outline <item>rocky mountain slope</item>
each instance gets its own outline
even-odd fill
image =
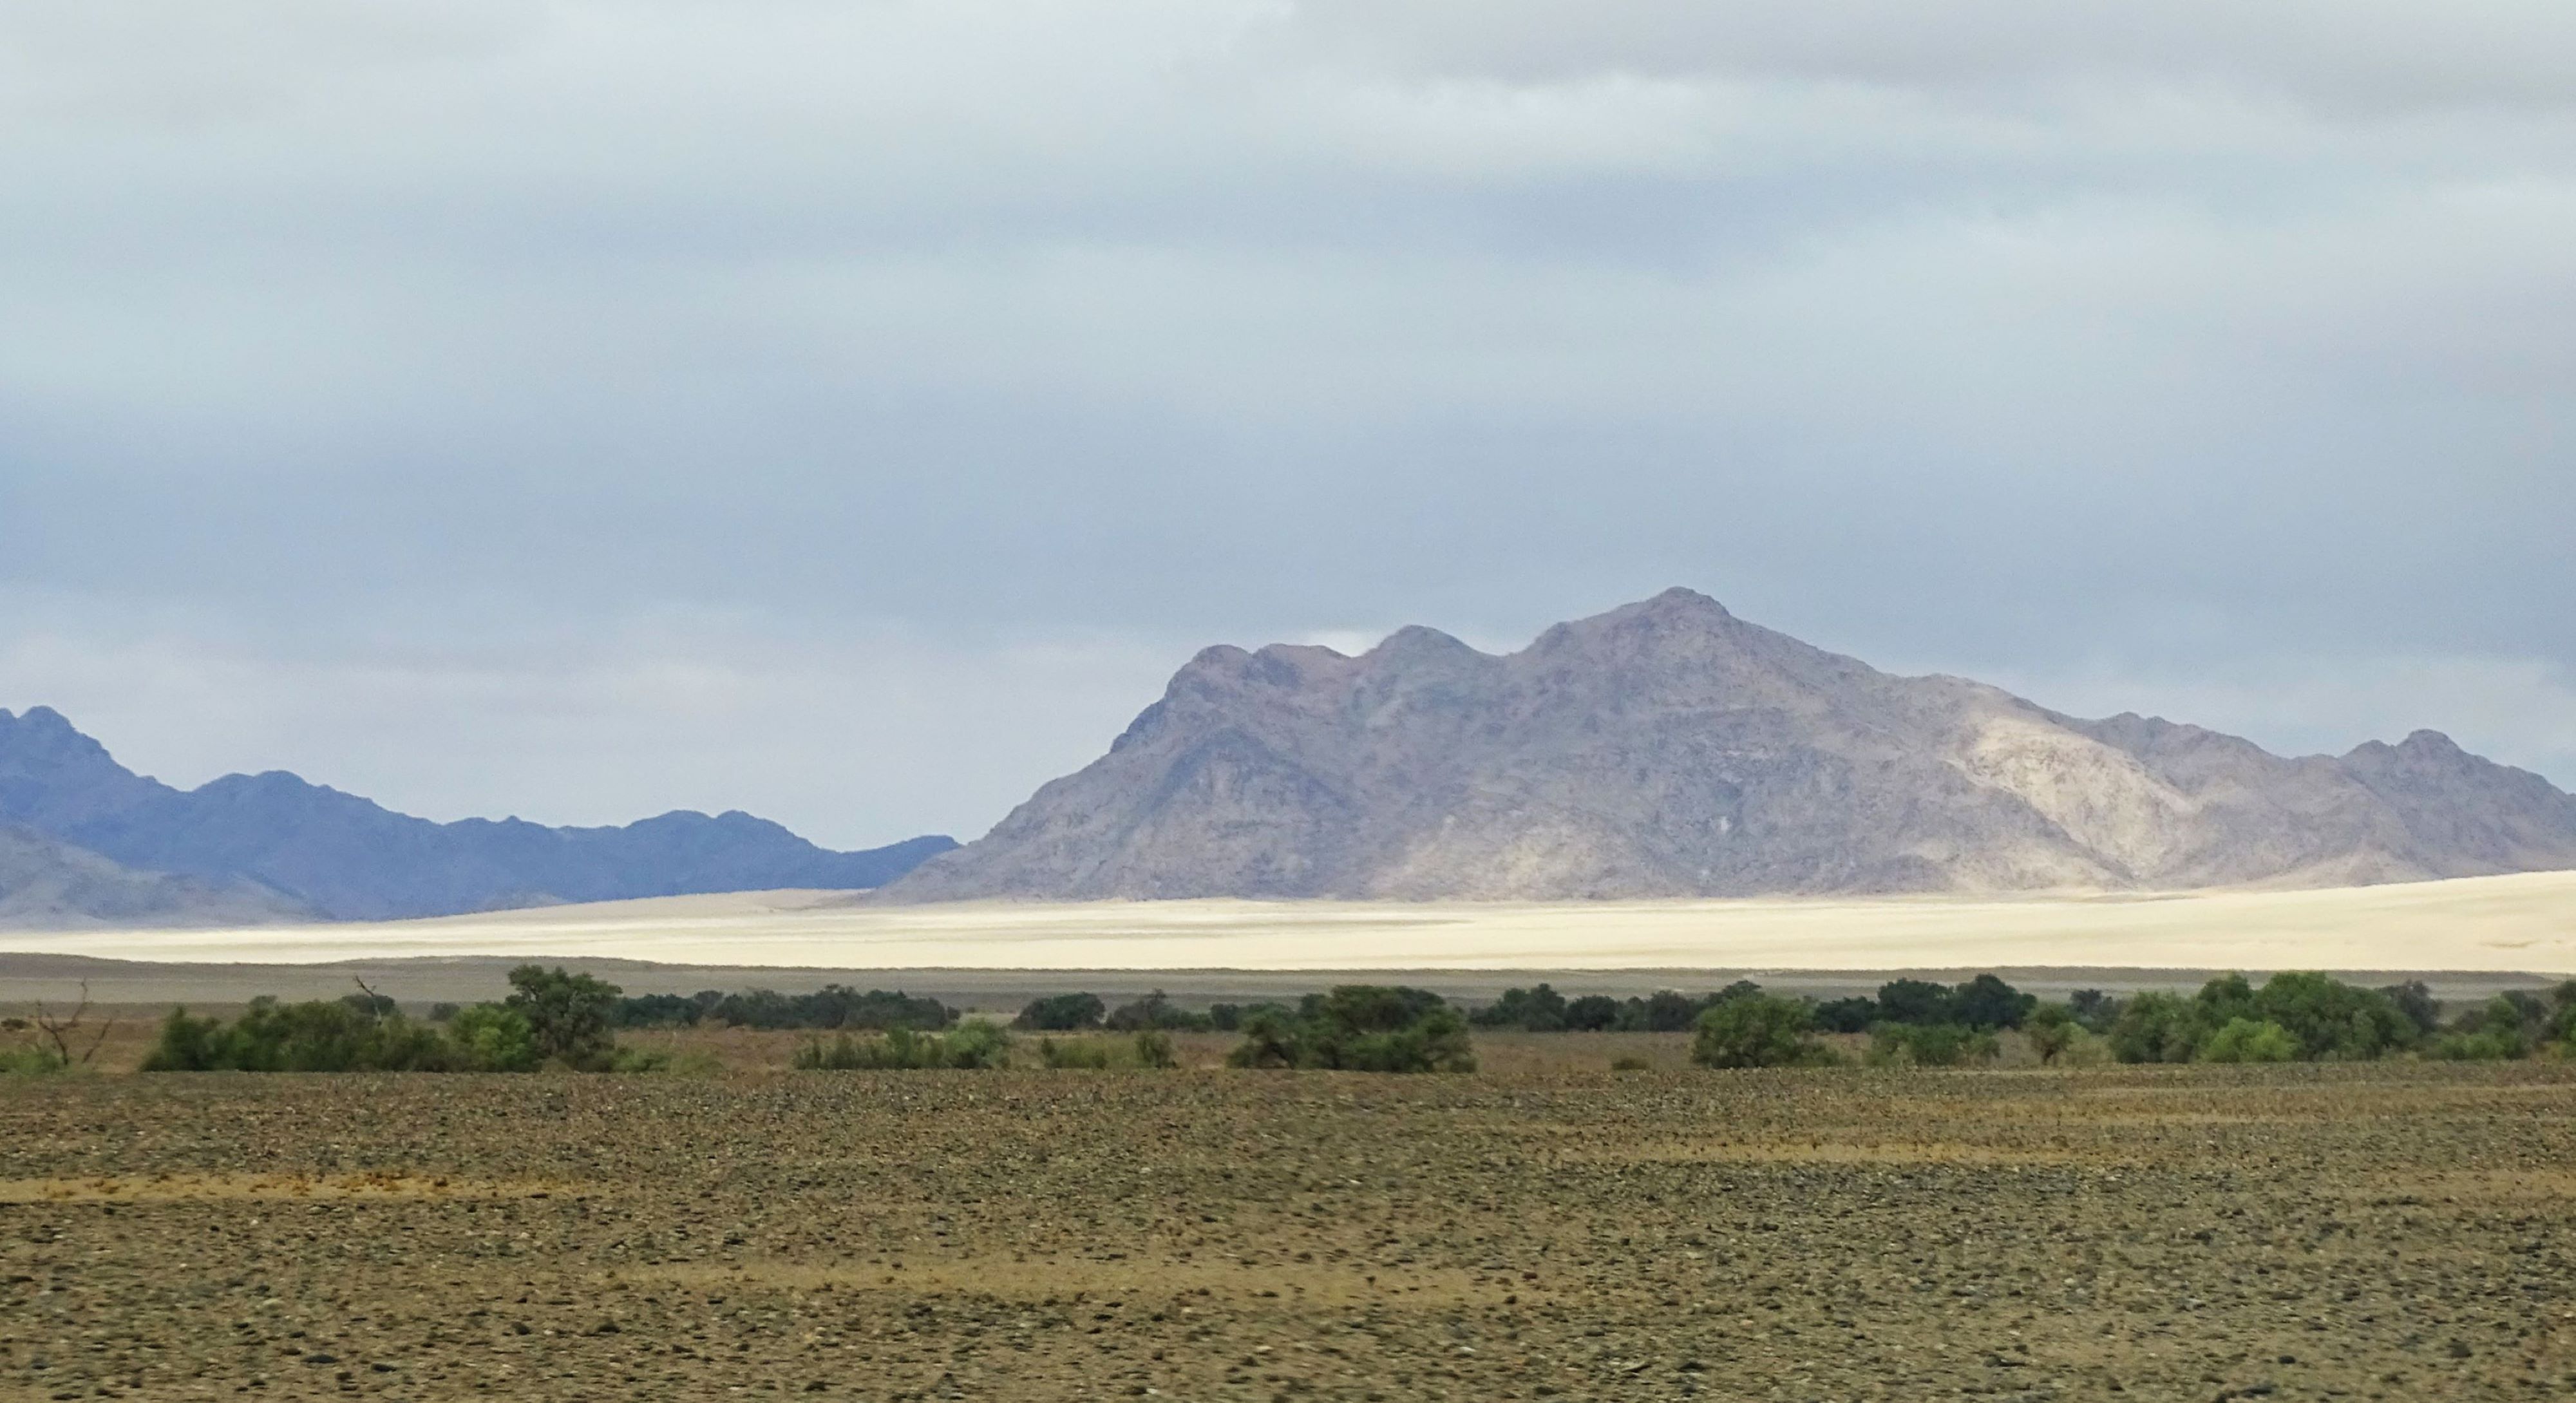
[[[1964,678],[1893,676],[1737,619],[1710,598],[1677,589],[1641,603],[1551,629],[1522,652],[1492,657],[1432,629],[1405,628],[1359,658],[1318,647],[1210,648],[1191,661],[1098,762],[1042,788],[982,840],[922,865],[880,899],[1276,897],[1539,899],[2362,883],[2576,866],[2576,801],[2538,777],[2472,757],[2430,731],[2337,758],[2275,756],[2244,740],[2153,719],[2074,720]]]
[[[751,814],[677,812],[615,828],[555,828],[513,819],[435,824],[281,772],[228,776],[187,792],[135,774],[57,713],[41,707],[16,716],[0,709],[0,821],[53,841],[56,850],[41,883],[32,854],[19,881],[0,868],[0,909],[17,908],[16,922],[144,919],[137,888],[119,887],[104,874],[117,870],[144,881],[187,879],[150,888],[170,905],[153,920],[218,921],[239,910],[334,919],[391,919],[553,903],[786,887],[854,889],[880,886],[956,843],[937,835],[861,852],[830,852]],[[73,870],[93,874],[87,884],[70,880]]]

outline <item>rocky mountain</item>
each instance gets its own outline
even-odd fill
[[[158,926],[255,924],[311,918],[313,913],[281,895],[249,883],[211,882],[167,874],[136,871],[23,827],[0,827],[0,927],[125,924]]]
[[[187,792],[135,774],[57,713],[39,706],[19,716],[0,709],[0,821],[54,842],[47,883],[69,883],[71,871],[89,872],[95,881],[63,885],[52,909],[65,918],[141,919],[106,873],[193,883],[158,888],[178,912],[195,909],[183,896],[200,894],[205,911],[251,909],[329,919],[392,919],[541,904],[784,887],[852,889],[881,886],[956,843],[932,835],[873,850],[836,853],[817,847],[775,823],[735,811],[712,817],[684,810],[614,828],[555,828],[514,819],[437,823],[392,812],[368,800],[278,772],[228,776]],[[22,893],[0,868],[0,901],[39,911],[46,902]],[[26,857],[31,882],[38,859]]]
[[[878,899],[1274,897],[1540,899],[2345,884],[2576,867],[2576,801],[2536,776],[2475,758],[2431,731],[2338,757],[2281,758],[2237,737],[2134,715],[2079,721],[1964,678],[1893,676],[1741,620],[1707,597],[1680,590],[1548,631],[1523,651],[1498,658],[1428,628],[1405,628],[1359,658],[1308,645],[1202,651],[1095,764],[1046,785],[981,840],[923,865]]]

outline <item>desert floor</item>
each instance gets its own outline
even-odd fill
[[[1618,1074],[1550,1059],[1566,1040],[1498,1040],[1478,1074],[1410,1077],[1240,1072],[737,1073],[722,1077],[86,1076],[0,1085],[0,1396],[496,1398],[1233,1399],[2536,1399],[2576,1394],[2576,1067],[2564,1064],[1714,1074],[1680,1067],[1675,1036],[1654,1070]]]
[[[184,931],[0,932],[0,950],[156,961],[278,963],[473,955],[603,957],[699,966],[880,970],[1811,970],[2105,968],[2576,973],[2576,873],[2546,873],[2346,889],[2082,897],[1825,899],[1556,904],[1161,902],[1155,903],[871,905],[837,893],[775,892],[568,906],[421,921]]]

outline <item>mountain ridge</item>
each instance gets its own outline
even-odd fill
[[[2279,757],[2237,736],[2131,714],[2095,721],[2069,717],[1970,678],[1897,676],[1738,618],[1708,596],[1680,590],[1551,627],[1518,652],[1488,655],[1434,629],[1410,625],[1355,657],[1311,645],[1203,648],[1091,766],[1049,782],[978,842],[924,864],[875,899],[1246,897],[1537,899],[2336,884],[2576,867],[2576,801],[2534,775],[2476,758],[2431,731],[2335,757]]]
[[[270,894],[277,918],[396,919],[545,904],[782,887],[862,889],[881,885],[955,843],[937,834],[860,852],[833,852],[807,842],[780,825],[734,809],[714,816],[682,809],[617,827],[551,827],[518,819],[468,819],[444,824],[394,812],[374,802],[282,771],[228,775],[186,791],[134,773],[51,707],[14,714],[0,708],[0,820],[144,879],[164,875],[198,885],[160,888],[177,904],[163,914],[187,920],[187,891],[234,893],[214,905],[258,909],[250,891]],[[107,882],[105,873],[57,853],[45,860],[48,881],[67,882],[65,861]],[[101,912],[64,904],[55,917],[97,919]],[[26,897],[18,923],[45,915]],[[122,912],[140,898],[116,897],[108,905]],[[94,884],[66,889],[102,893],[111,887]]]

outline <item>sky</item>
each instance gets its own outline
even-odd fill
[[[2559,0],[2112,0],[2084,6],[1878,0],[1017,0],[86,1],[0,7],[0,707],[57,706],[133,766],[177,783],[279,767],[421,814],[613,823],[677,807],[754,810],[837,847],[986,829],[1043,780],[1083,765],[1206,643],[1365,642],[1412,621],[1508,650],[1555,622],[1687,584],[1754,620],[1897,671],[1966,673],[2077,713],[2158,712],[2306,754],[2427,727],[2576,788],[2576,9]]]

